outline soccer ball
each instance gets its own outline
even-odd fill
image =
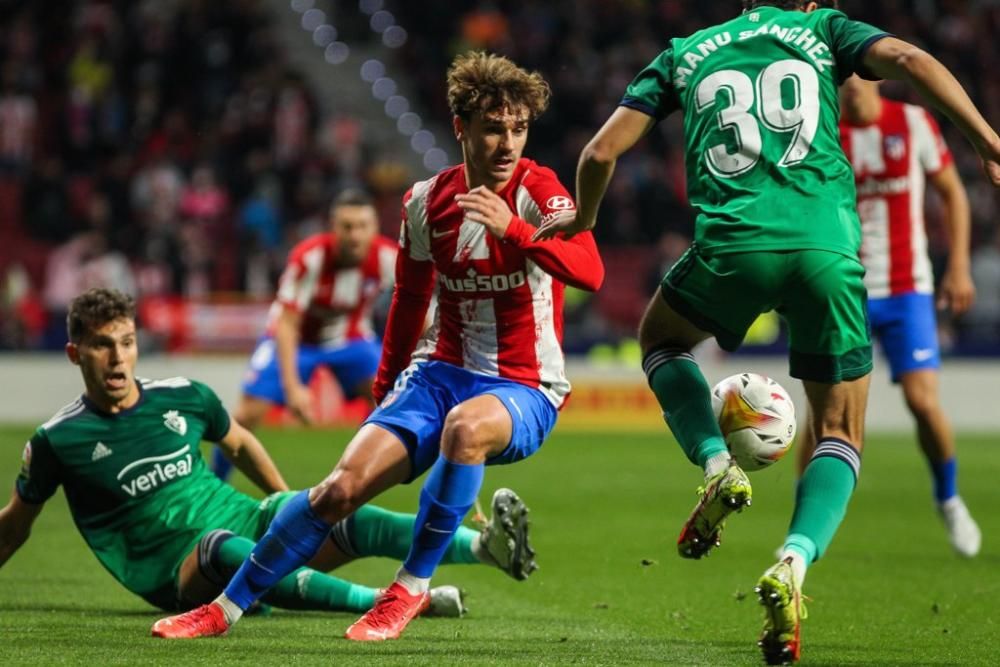
[[[744,373],[728,377],[717,384],[712,391],[713,409],[729,449],[737,464],[746,471],[760,470],[780,460],[791,447],[796,431],[794,406],[790,397],[784,388],[771,378],[753,373]]]

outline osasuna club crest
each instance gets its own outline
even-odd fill
[[[182,436],[186,434],[187,428],[187,423],[185,417],[181,416],[177,410],[170,410],[163,415],[164,421],[164,425],[170,430]]]

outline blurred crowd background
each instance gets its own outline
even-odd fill
[[[630,79],[664,47],[667,41],[737,14],[740,0],[707,3],[690,0],[421,0],[52,0],[46,2],[0,1],[0,349],[61,349],[66,305],[81,289],[102,284],[136,294],[151,343],[173,349],[249,346],[263,325],[263,314],[290,246],[325,227],[326,206],[341,188],[360,185],[370,190],[377,200],[384,234],[397,235],[400,198],[410,184],[460,157],[448,129],[444,73],[454,54],[474,47],[496,51],[546,75],[554,91],[551,109],[532,126],[527,155],[555,169],[571,190],[578,152],[615,107]],[[688,244],[694,219],[686,205],[680,123],[670,118],[620,162],[596,230],[608,268],[608,282],[597,296],[574,294],[568,301],[567,348],[574,352],[606,351],[631,338],[642,307],[663,272]],[[883,0],[877,3],[844,0],[843,10],[929,49],[954,70],[995,128],[1000,126],[1000,3],[996,0]],[[977,158],[954,129],[942,123],[973,203],[973,272],[979,293],[976,308],[961,319],[941,319],[944,348],[953,354],[1000,354],[1000,200],[982,179]],[[934,262],[940,267],[948,251],[938,205],[930,200],[928,218]],[[361,77],[385,114],[367,114],[345,91]],[[753,336],[762,351],[781,347],[781,331],[766,319]],[[916,101],[910,90],[886,84],[888,96]],[[302,58],[303,42],[313,50],[312,60]]]

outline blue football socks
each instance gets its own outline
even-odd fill
[[[284,577],[310,560],[328,537],[330,526],[313,512],[309,504],[307,489],[293,497],[277,515],[266,532],[240,567],[224,591],[226,597],[241,608],[245,610]]]
[[[930,466],[933,478],[935,499],[941,503],[957,495],[957,461],[954,457],[945,461],[939,462],[930,462]]]
[[[415,523],[414,538],[407,558],[403,565],[405,571],[418,578],[430,578],[442,558],[462,520],[474,503],[482,484],[485,468],[483,464],[468,465],[449,461],[442,454],[431,469],[420,495],[420,504]]]
[[[232,472],[233,465],[224,455],[220,447],[216,446],[213,450],[211,468],[212,472],[222,481],[226,481]]]

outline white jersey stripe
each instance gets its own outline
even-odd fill
[[[40,427],[43,429],[50,429],[58,424],[79,414],[86,409],[82,399],[77,399],[62,408],[46,422]]]
[[[541,212],[537,204],[531,196],[530,191],[522,185],[518,189],[516,195],[516,202],[518,213],[525,221],[535,227],[541,226]]]
[[[940,168],[940,157],[937,153],[934,136],[927,123],[924,110],[916,106],[905,105],[904,112],[911,140],[908,176],[910,187],[910,201],[911,245],[913,256],[913,271],[915,291],[919,293],[933,293],[932,269],[928,254],[924,214],[924,205],[926,180],[925,171],[935,171]]]
[[[360,301],[363,275],[360,268],[345,268],[337,271],[333,289],[333,302],[339,308],[354,308]]]
[[[535,352],[539,365],[539,377],[542,382],[539,388],[556,408],[560,408],[565,396],[570,392],[570,385],[565,373],[564,355],[555,330],[554,315],[553,278],[528,259],[526,261],[527,280],[531,290],[536,335],[535,344]]]
[[[142,378],[137,378],[144,389],[169,388],[177,388],[186,387],[191,385],[191,381],[185,377],[179,376],[174,377],[154,380]]]
[[[404,251],[408,253],[409,257],[417,261],[432,261],[432,256],[430,246],[429,232],[427,222],[427,210],[426,201],[429,193],[436,181],[436,177],[417,183],[413,186],[411,199],[407,202],[406,207],[407,218],[405,228],[406,233],[401,234],[400,244]]]
[[[499,349],[494,299],[486,298],[480,299],[464,299],[459,302],[459,311],[462,321],[462,346],[463,366],[491,376],[499,376],[498,349]]]
[[[482,224],[464,219],[460,226],[454,257],[454,262],[460,262],[464,260],[486,260],[490,258],[490,251],[487,242],[487,230]]]

